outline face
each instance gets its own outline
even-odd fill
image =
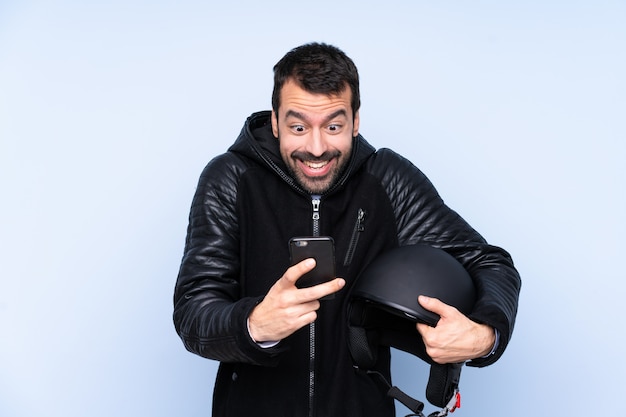
[[[283,86],[281,92],[281,103],[277,114],[272,111],[272,127],[274,136],[278,137],[281,156],[294,177],[304,189],[313,194],[322,194],[334,183],[349,159],[352,146],[352,138],[358,134],[359,119],[358,112],[352,117],[351,101],[351,92],[349,88],[337,95],[312,94],[299,87],[294,81],[288,81]]]

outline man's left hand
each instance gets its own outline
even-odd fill
[[[424,296],[419,296],[418,300],[421,306],[430,311],[439,315],[440,319],[435,327],[420,323],[417,324],[417,329],[423,338],[427,354],[436,362],[441,364],[448,363],[457,363],[485,356],[490,352],[495,342],[495,333],[492,327],[474,322],[453,307],[444,303],[438,299]]]

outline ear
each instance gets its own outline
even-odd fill
[[[278,138],[278,124],[277,115],[274,110],[272,110],[271,117],[271,119],[272,131],[275,138]]]
[[[353,135],[351,136],[356,137],[358,134],[359,130],[360,120],[359,112],[358,109],[354,116],[353,127]]]

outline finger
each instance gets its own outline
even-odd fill
[[[434,361],[437,363],[441,363],[441,350],[437,343],[437,330],[429,325],[422,323],[417,323],[416,327],[423,340],[424,346],[426,350],[426,354]]]
[[[423,336],[431,329],[431,326],[424,323],[418,322],[416,325],[416,327],[419,333]]]
[[[288,268],[280,281],[283,281],[287,286],[291,287],[295,287],[295,284],[298,279],[305,274],[315,268],[316,263],[314,258],[308,258]]]
[[[451,315],[451,310],[455,308],[448,305],[436,298],[421,295],[418,297],[418,301],[421,306],[427,310],[437,314],[441,317],[445,317]]]
[[[304,302],[311,300],[317,300],[323,297],[339,291],[345,286],[345,280],[341,278],[335,278],[333,280],[310,287],[306,288],[300,290],[299,293],[302,298],[300,300]]]

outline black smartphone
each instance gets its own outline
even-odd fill
[[[301,277],[296,283],[297,288],[303,288],[312,286],[335,279],[335,266],[334,241],[332,237],[324,236],[318,237],[295,237],[290,239],[289,245],[291,260],[291,265],[295,265],[305,259],[313,257],[316,261],[316,267]]]

